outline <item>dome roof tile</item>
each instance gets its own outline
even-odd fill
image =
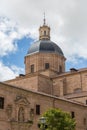
[[[31,45],[27,53],[28,54],[30,54],[38,52],[42,52],[47,53],[45,52],[52,53],[56,53],[63,56],[64,55],[61,49],[58,45],[53,42],[49,40],[41,40],[37,41]]]

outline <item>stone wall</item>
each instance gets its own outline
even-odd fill
[[[34,72],[41,71],[45,70],[45,63],[49,63],[50,65],[50,69],[51,69],[55,71],[59,72],[59,66],[63,67],[62,68],[62,72],[66,71],[65,70],[65,58],[64,57],[54,53],[35,53],[37,54],[27,55],[25,58],[25,72],[26,74],[31,73],[31,65],[34,64]]]
[[[52,94],[52,80],[48,77],[43,75],[38,74],[27,76],[25,76],[16,78],[16,79],[11,80],[4,82],[11,85],[16,86],[19,88],[22,88],[28,90],[38,91],[43,92],[48,94]]]
[[[87,71],[83,72],[85,71],[80,71],[82,72],[71,72],[63,74],[60,75],[55,78],[53,78],[53,83],[54,93],[53,91],[54,95],[56,95],[61,96],[74,93],[85,91],[87,91],[87,78],[86,74],[87,76]]]
[[[52,94],[53,89],[53,85],[51,84],[53,84],[51,79],[45,76],[39,76],[38,83],[38,91],[43,92],[48,94]]]
[[[16,79],[11,80],[4,82],[11,85],[16,86],[19,88],[22,88],[28,90],[32,90],[37,91],[38,89],[38,76],[36,75],[31,76],[33,75],[29,76],[24,77],[26,76],[16,78]]]
[[[65,100],[61,98],[54,97],[46,94],[42,94],[37,92],[28,91],[16,88],[8,85],[0,84],[0,95],[2,98],[3,96],[5,101],[4,104],[4,109],[0,109],[0,115],[4,115],[3,118],[0,116],[0,129],[3,130],[8,130],[6,129],[13,130],[26,130],[30,129],[30,128],[34,130],[38,130],[37,124],[38,122],[38,120],[42,114],[50,108],[61,108],[63,110],[71,113],[73,111],[75,114],[75,118],[77,123],[77,127],[76,130],[83,130],[87,128],[87,124],[84,124],[84,119],[85,117],[87,122],[87,106],[82,105],[78,103],[77,104],[72,101]],[[36,114],[36,105],[40,105],[40,115]],[[24,110],[24,113],[23,112],[21,116],[20,117],[19,110],[21,108],[25,109]],[[28,121],[29,120],[33,119],[33,125],[29,124]],[[33,111],[33,116],[31,119],[30,112],[32,109]],[[24,114],[24,121],[23,118],[23,114]]]

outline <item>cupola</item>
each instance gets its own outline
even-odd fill
[[[39,40],[50,40],[50,27],[46,25],[46,21],[45,16],[44,14],[44,21],[43,26],[40,26],[39,31]]]

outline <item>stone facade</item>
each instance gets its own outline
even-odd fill
[[[60,73],[60,67],[61,65],[62,70],[61,71],[64,72],[65,72],[65,57],[58,55],[54,53],[49,54],[51,53],[35,53],[37,54],[27,55],[25,58],[25,73],[27,74],[31,73],[31,65],[34,65],[34,72],[43,71],[45,70],[45,64],[48,63],[49,63],[50,66],[48,67],[52,70]]]
[[[54,77],[53,79],[54,93],[56,95],[60,96],[69,95],[70,93],[70,95],[74,93],[76,93],[78,96],[78,92],[79,93],[86,91],[87,91],[87,76],[86,78],[87,73],[87,69],[84,70],[80,69],[82,70],[78,70],[74,72],[71,72],[71,71],[67,73],[62,74],[59,76]]]
[[[39,37],[40,41],[35,44],[32,48],[30,52],[25,56],[25,75],[21,74],[17,77],[14,79],[0,83],[0,130],[38,130],[37,124],[39,119],[44,112],[50,108],[60,108],[65,111],[71,113],[71,117],[73,113],[73,115],[76,120],[76,130],[87,130],[87,69],[83,69],[77,70],[73,68],[68,72],[65,72],[65,60],[66,60],[60,48],[56,46],[53,42],[50,41],[50,27],[46,26],[44,21],[44,25],[39,29],[40,35]],[[41,45],[42,46],[41,50],[39,50]],[[45,51],[42,51],[44,47]],[[46,42],[47,44],[49,46],[46,46]],[[39,42],[43,41],[43,43]],[[44,46],[45,43],[45,48]]]
[[[0,129],[3,130],[8,130],[6,129],[13,130],[29,130],[27,129],[34,130],[38,130],[37,124],[38,122],[39,117],[47,110],[50,108],[60,108],[65,111],[70,113],[74,112],[75,113],[75,117],[77,121],[77,129],[75,130],[83,130],[87,128],[87,124],[84,124],[84,119],[87,118],[87,106],[83,104],[68,100],[63,98],[59,98],[55,96],[54,96],[39,92],[37,92],[26,90],[9,85],[2,83],[0,83],[0,97],[4,97],[4,108],[0,110]],[[36,113],[36,105],[39,105],[40,107],[40,114]],[[31,121],[33,121],[33,125],[32,123]]]

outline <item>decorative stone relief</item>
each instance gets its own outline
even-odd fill
[[[25,106],[29,106],[30,103],[28,102],[27,98],[21,95],[17,95],[15,101],[16,104],[24,105]]]
[[[27,122],[30,116],[28,113],[29,113],[30,106],[30,102],[28,101],[26,97],[20,94],[21,95],[17,95],[15,99],[15,106],[16,116],[16,120],[19,122]]]
[[[10,118],[12,117],[12,105],[8,104],[6,109],[6,113],[9,119]]]
[[[34,109],[30,109],[30,120],[32,121],[34,117]]]
[[[24,108],[22,107],[20,107],[18,113],[18,121],[23,122],[24,122],[25,115]]]

